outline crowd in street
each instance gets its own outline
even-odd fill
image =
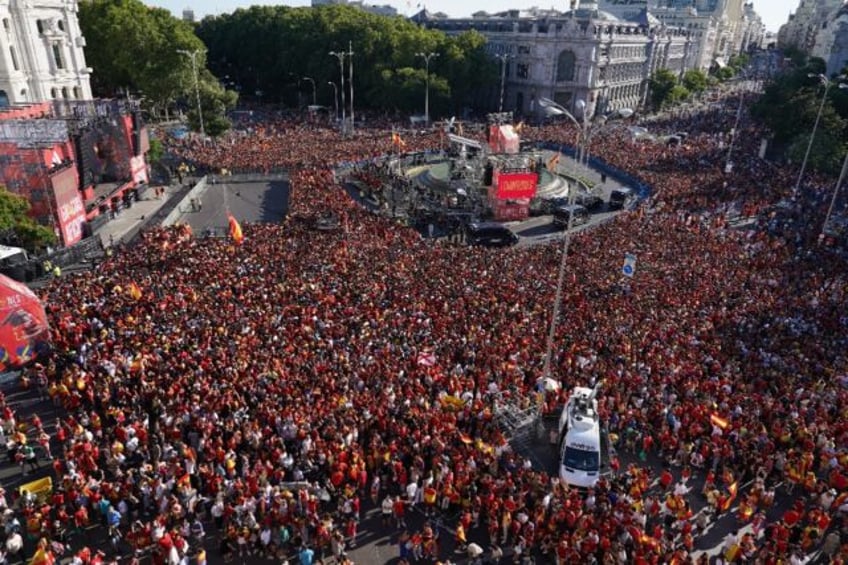
[[[245,224],[245,242],[194,238],[185,228],[155,229],[90,273],[58,280],[43,292],[54,335],[55,357],[30,371],[62,413],[51,436],[54,494],[42,503],[19,501],[6,518],[8,536],[14,519],[34,545],[85,534],[87,524],[102,523],[113,546],[152,550],[156,563],[205,562],[204,540],[211,532],[224,559],[293,556],[305,565],[332,556],[342,563],[364,534],[358,527],[366,511],[376,509],[405,563],[454,559],[476,543],[491,561],[577,563],[691,563],[711,523],[733,521],[720,550],[726,562],[797,563],[811,554],[833,564],[848,561],[848,448],[845,269],[839,254],[818,238],[824,190],[813,180],[790,218],[771,223],[772,206],[791,192],[793,172],[756,159],[760,132],[748,122],[736,140],[733,174],[724,173],[729,113],[671,124],[690,133],[680,146],[635,142],[613,131],[593,141],[592,153],[645,180],[655,193],[641,208],[575,237],[568,263],[551,373],[563,386],[545,402],[561,405],[572,386],[603,382],[599,408],[619,453],[634,463],[613,459],[614,474],[586,493],[569,488],[509,446],[493,415],[496,397],[533,398],[540,382],[562,248],[555,244],[508,250],[444,246],[360,208],[339,185],[330,164],[366,160],[396,150],[389,131],[363,133],[346,141],[330,130],[273,121],[214,145],[176,141],[172,150],[199,168],[291,169],[290,216],[281,224]],[[14,444],[42,438],[42,427],[3,402],[3,426]],[[560,125],[524,129],[525,136],[561,143],[574,139],[574,131]],[[339,231],[317,231],[310,220],[330,210],[341,219]],[[763,229],[734,230],[730,220],[738,215],[763,217]],[[639,258],[633,280],[621,280],[621,263],[626,252]],[[438,147],[438,133],[404,140],[413,149]]]

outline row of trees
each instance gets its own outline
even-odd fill
[[[210,66],[218,76],[239,86],[242,91],[294,106],[313,95],[313,80],[317,93],[317,103],[333,108],[334,90],[330,81],[339,87],[341,72],[338,59],[328,53],[353,51],[354,83],[357,99],[363,106],[410,113],[422,113],[426,75],[424,59],[416,54],[437,53],[430,61],[430,106],[432,115],[458,114],[465,105],[472,104],[474,95],[499,80],[497,65],[485,51],[486,38],[474,30],[451,38],[441,31],[427,30],[400,16],[393,18],[372,14],[358,8],[341,5],[328,5],[310,8],[279,6],[256,6],[229,14],[205,18],[197,28],[198,35],[208,47]],[[347,69],[344,80],[349,80]]]
[[[769,128],[773,135],[773,142],[792,162],[799,163],[804,159],[820,108],[821,116],[809,155],[808,168],[833,174],[838,173],[848,148],[848,90],[843,90],[835,86],[841,81],[836,77],[825,78],[826,66],[823,60],[816,58],[807,60],[802,56],[798,59],[797,52],[792,62],[797,63],[767,86],[764,93],[752,108],[752,115]],[[848,72],[848,66],[841,74]]]
[[[215,136],[230,127],[224,114],[236,105],[237,92],[226,89],[206,67],[205,46],[195,33],[191,25],[175,17],[166,9],[146,7],[140,0],[90,0],[79,4],[79,22],[88,45],[97,47],[85,50],[87,62],[94,70],[91,81],[95,95],[109,97],[129,93],[141,94],[146,108],[156,115],[166,115],[176,104],[186,109],[193,127],[197,130],[199,121],[196,113],[195,77],[198,81],[204,124],[208,133]],[[181,52],[198,52],[196,77],[190,57]]]
[[[315,95],[319,103],[332,108],[334,92],[331,82],[341,87],[338,59],[329,55],[329,51],[346,52],[352,47],[355,71],[354,85],[360,105],[407,112],[421,112],[427,76],[423,59],[417,53],[438,53],[430,62],[430,114],[454,114],[474,101],[472,97],[498,82],[498,66],[484,51],[485,37],[473,31],[452,38],[439,31],[423,29],[403,17],[386,18],[353,7],[338,5],[315,7],[258,6],[215,17],[207,17],[195,28],[164,9],[147,7],[139,0],[91,0],[80,3],[79,20],[88,44],[98,48],[86,50],[87,61],[93,67],[92,88],[98,96],[140,95],[146,108],[157,116],[166,116],[176,106],[186,111],[194,130],[200,125],[196,111],[195,80],[199,81],[202,114],[207,134],[218,135],[230,126],[225,113],[236,105],[238,93],[295,106]],[[197,52],[197,76],[187,53]]]
[[[688,99],[693,95],[698,95],[714,85],[729,80],[741,72],[749,63],[750,59],[745,53],[731,58],[726,66],[714,68],[713,72],[709,75],[698,69],[687,70],[680,79],[674,71],[667,69],[660,69],[650,78],[650,86],[651,104],[655,110],[682,102]]]

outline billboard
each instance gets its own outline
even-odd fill
[[[56,206],[56,213],[64,245],[68,246],[82,240],[82,229],[86,219],[85,209],[81,195],[77,189],[78,179],[75,167],[70,167],[53,174],[51,180]]]
[[[536,173],[527,172],[507,173],[499,172],[493,179],[493,184],[496,189],[496,198],[502,200],[510,200],[532,198],[535,196],[538,181],[538,177]]]

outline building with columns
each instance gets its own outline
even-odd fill
[[[91,70],[86,64],[83,50],[85,42],[80,29],[77,16],[78,7],[77,0],[0,0],[0,106],[19,105],[55,100],[88,100],[92,98],[89,78]]]
[[[754,10],[752,3],[741,0],[601,0],[601,8],[621,18],[630,19],[641,11],[646,10],[660,20],[665,26],[688,30],[693,44],[693,53],[694,67],[706,71],[715,66],[722,66],[734,55],[738,54],[754,46],[763,46],[765,29],[761,19]]]
[[[504,109],[525,116],[538,116],[542,112],[537,102],[540,97],[552,99],[579,117],[585,111],[590,115],[622,108],[638,108],[646,102],[650,77],[659,69],[666,68],[680,74],[693,67],[693,47],[689,31],[666,26],[646,10],[639,11],[632,19],[625,20],[598,8],[597,2],[572,2],[573,8],[563,13],[553,10],[513,10],[496,14],[479,12],[468,18],[456,19],[437,17],[423,10],[411,18],[421,26],[455,34],[474,29],[488,38],[487,46],[493,56],[501,56],[504,76]],[[499,87],[491,93],[490,107],[498,107]]]

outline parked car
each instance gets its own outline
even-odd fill
[[[624,208],[633,196],[634,194],[632,189],[628,187],[620,187],[622,188],[617,188],[611,191],[609,202],[609,208],[611,210]]]
[[[569,226],[569,222],[572,227],[584,224],[588,222],[590,218],[590,213],[584,206],[575,204],[571,205],[561,206],[554,211],[553,218],[553,223],[557,228],[565,229]]]
[[[468,244],[495,247],[500,247],[511,246],[517,244],[519,240],[518,236],[505,226],[495,222],[473,222],[467,225],[466,234],[466,240]]]

